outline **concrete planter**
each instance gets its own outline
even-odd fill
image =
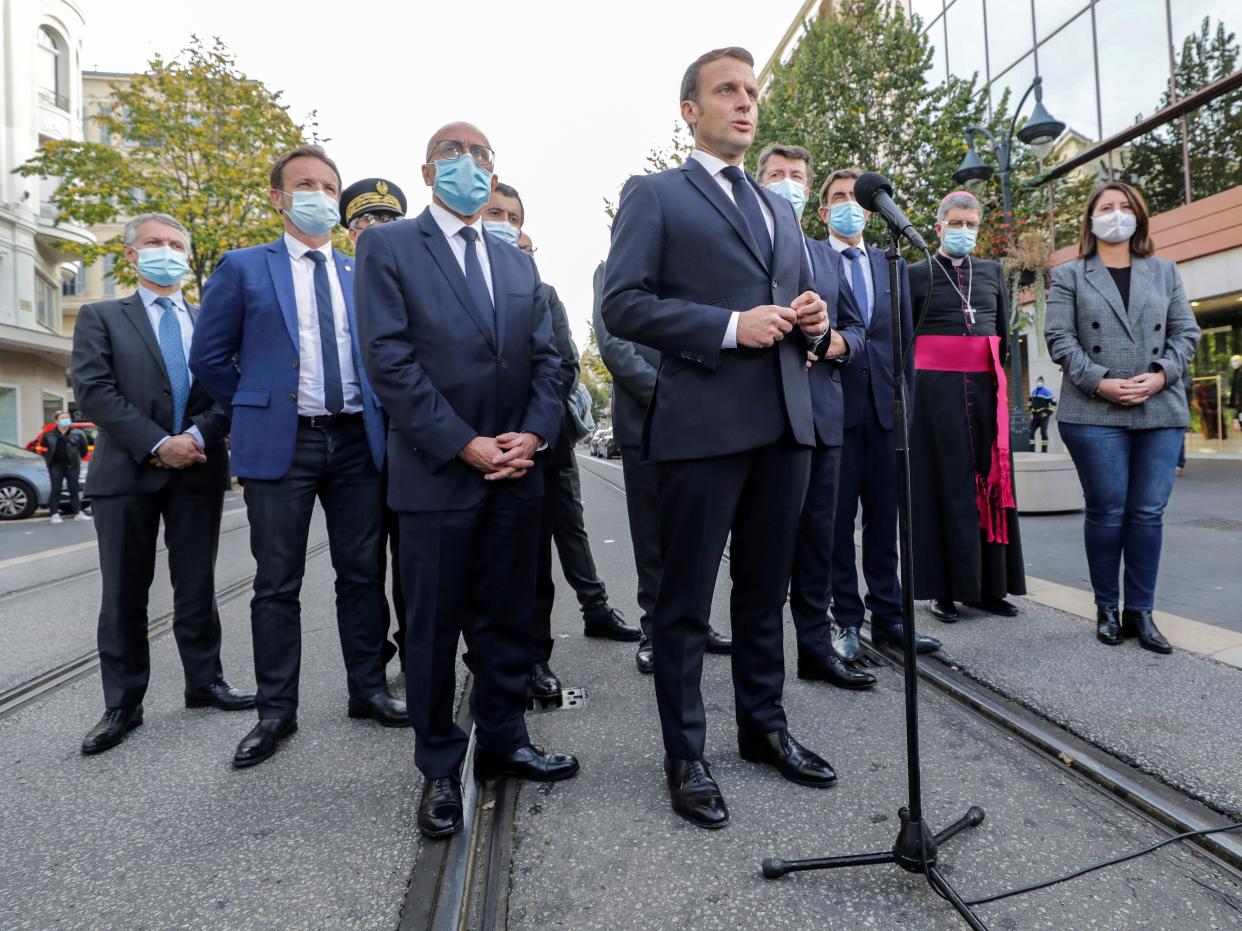
[[[1085,507],[1080,483],[1076,470],[1068,453],[1041,453],[1021,452],[1014,455],[1015,490],[1019,513],[1060,513],[1081,511]]]

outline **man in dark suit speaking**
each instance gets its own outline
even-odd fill
[[[789,584],[795,535],[815,438],[806,355],[828,331],[826,304],[817,294],[791,204],[760,189],[740,167],[756,131],[758,90],[751,55],[741,48],[707,52],[687,68],[681,87],[681,115],[694,134],[695,151],[681,167],[627,181],[613,226],[601,311],[610,333],[660,350],[661,365],[645,425],[644,452],[657,466],[664,511],[661,528],[664,569],[653,617],[656,692],[666,755],[665,766],[675,812],[709,829],[728,824],[727,806],[704,760],[705,718],[700,682],[714,584],[726,541],[732,533],[730,556],[733,669],[739,747],[744,758],[773,765],[790,781],[825,787],[837,779],[830,766],[790,737],[781,703],[784,679],[782,610]]]
[[[415,219],[378,227],[359,239],[357,297],[364,366],[388,416],[389,506],[400,515],[399,565],[407,609],[407,703],[416,738],[416,763],[427,782],[418,817],[420,831],[432,838],[458,831],[463,816],[459,772],[469,738],[454,722],[456,650],[462,633],[472,657],[477,747],[473,764],[476,779],[508,776],[551,782],[575,775],[579,763],[570,755],[545,753],[531,745],[524,721],[527,675],[534,639],[537,536],[543,491],[542,451],[555,443],[562,415],[560,360],[553,348],[549,307],[533,260],[483,228],[480,216],[496,183],[493,152],[486,137],[470,123],[451,123],[429,140],[422,178],[433,190],[433,203]]]

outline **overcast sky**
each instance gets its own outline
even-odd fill
[[[355,0],[345,3],[276,3],[259,0],[213,0],[207,3],[84,0],[85,27],[83,69],[136,73],[156,51],[170,58],[186,45],[190,35],[220,36],[236,55],[241,71],[284,93],[296,121],[317,109],[320,131],[347,184],[364,177],[383,176],[403,187],[413,216],[430,201],[419,172],[427,139],[440,126],[457,118],[474,122],[488,135],[497,154],[496,175],[522,193],[540,272],[560,292],[581,346],[591,314],[591,275],[609,245],[603,198],[614,198],[627,175],[641,171],[647,151],[669,141],[678,118],[678,86],[686,65],[705,50],[734,43],[749,48],[761,68],[801,5],[800,0],[626,0],[616,3],[551,0],[455,2],[451,0]]]

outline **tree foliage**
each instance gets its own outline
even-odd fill
[[[197,293],[224,251],[276,238],[284,225],[270,204],[268,172],[278,154],[305,142],[307,129],[293,121],[280,95],[237,70],[235,57],[218,38],[207,44],[193,36],[190,43],[175,59],[152,58],[145,73],[114,87],[114,101],[95,118],[105,143],[47,140],[36,155],[17,170],[25,176],[55,177],[61,181],[52,198],[60,220],[89,225],[113,222],[144,212],[164,212],[179,219],[192,233],[191,267]],[[89,264],[107,253],[116,255],[116,277],[128,285],[135,281],[118,236],[108,241],[86,246],[64,245]],[[314,114],[308,127],[314,139]]]
[[[600,355],[595,328],[591,325],[586,346],[580,355],[580,380],[587,387],[592,399],[592,414],[597,421],[610,415],[612,388],[612,378]]]

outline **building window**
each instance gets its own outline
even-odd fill
[[[85,292],[85,285],[83,272],[80,268],[71,278],[63,282],[61,290],[62,296],[67,297],[75,297]]]
[[[56,415],[62,410],[66,409],[64,396],[50,393],[46,391],[41,391],[43,423],[55,423]]]
[[[11,386],[0,386],[0,441],[14,444],[18,444],[18,388]]]
[[[38,33],[38,87],[40,99],[65,111],[69,111],[69,102],[67,94],[68,82],[66,73],[67,57],[63,40],[50,27],[42,26]]]
[[[116,261],[116,257],[112,253],[104,256],[102,260],[103,282],[103,292],[105,297],[113,297],[116,293],[116,282],[114,274],[114,269]]]
[[[36,294],[36,319],[38,323],[50,330],[55,331],[59,328],[55,325],[56,299],[55,289],[52,284],[41,277],[37,277],[35,290]]]

